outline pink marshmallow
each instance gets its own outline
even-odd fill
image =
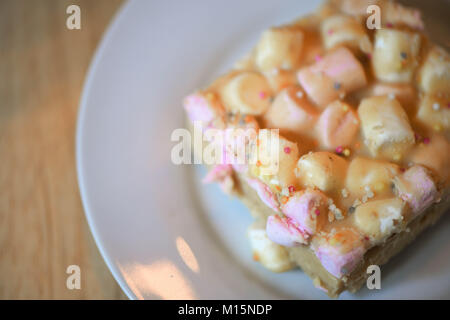
[[[212,121],[214,117],[214,113],[210,107],[208,101],[202,96],[198,94],[192,94],[185,98],[184,103],[184,107],[189,117],[192,122],[197,121],[203,121],[208,122]]]
[[[222,130],[218,129],[214,131],[215,134],[208,138],[208,142],[215,144],[215,151],[221,150],[221,154],[214,154],[214,156],[220,157],[215,163],[219,165],[232,165],[237,172],[244,173],[248,170],[248,155],[251,149],[251,143],[257,136],[257,131],[252,128],[234,128],[229,128]]]
[[[438,192],[435,183],[425,168],[419,165],[415,165],[404,172],[402,176],[398,179],[396,179],[396,186],[399,197],[408,203],[412,210],[415,217],[434,202],[438,196]]]
[[[250,178],[246,178],[247,183],[255,190],[262,201],[270,208],[277,212],[279,212],[279,203],[275,195],[269,187],[261,181],[257,179]]]
[[[321,191],[310,189],[308,189],[303,192],[296,192],[282,207],[282,212],[296,223],[301,231],[306,234],[311,235],[315,234],[323,223],[327,218],[327,198]]]
[[[354,56],[349,49],[342,47],[330,53],[312,65],[299,71],[298,76],[298,80],[311,99],[317,104],[322,106],[326,105],[339,97],[341,93],[345,93],[353,91],[363,87],[368,83],[362,65]]]
[[[366,251],[361,235],[354,230],[349,228],[343,228],[335,233],[316,240],[313,246],[313,250],[325,269],[334,276],[338,278],[350,274],[361,261]]]
[[[225,164],[221,164],[219,165],[215,165],[208,173],[205,177],[202,182],[205,183],[209,183],[218,182],[220,186],[224,193],[230,194],[234,187],[233,173],[233,169],[231,165]]]
[[[232,174],[233,170],[231,165],[223,164],[219,164],[221,165],[215,165],[208,173],[205,177],[202,182],[205,183],[209,183],[216,182],[220,181],[229,176]]]
[[[203,94],[197,93],[187,96],[184,100],[184,107],[186,111],[191,122],[193,123],[197,121],[201,122],[202,128],[215,128],[217,124],[221,123],[221,119],[224,115],[224,111],[221,106],[216,104],[212,104]],[[219,126],[222,127],[222,125]]]
[[[306,240],[307,236],[303,234],[301,230],[292,222],[292,220],[286,217],[282,218],[277,215],[273,215],[268,218],[266,226],[266,232],[269,239],[276,243],[284,246],[291,247],[297,246],[301,244],[307,244]]]
[[[332,80],[323,73],[315,73],[308,68],[304,68],[298,72],[298,80],[309,97],[316,105],[321,106],[325,106],[329,103],[339,98],[339,91],[334,88]]]
[[[319,248],[315,252],[316,256],[321,262],[324,268],[335,277],[339,278],[352,272],[361,260],[365,252],[364,247],[360,246],[355,248],[348,252],[344,254],[340,253],[339,250],[332,246],[324,246]]]
[[[310,129],[314,126],[318,113],[317,108],[310,103],[304,93],[300,90],[298,86],[292,86],[282,90],[276,97],[271,106],[264,116],[264,120],[269,128],[275,128],[287,130],[300,133]]]
[[[346,146],[350,145],[358,132],[359,126],[359,121],[357,116],[350,106],[346,105],[339,101],[330,104],[322,113],[317,124],[317,131],[323,146],[329,149],[334,149],[340,146]],[[347,110],[344,109],[345,106]]]
[[[366,81],[365,73],[359,61],[357,60],[349,49],[342,47],[325,56],[324,58],[310,67],[311,71],[315,73],[319,73],[322,72],[345,88],[350,91],[364,86]],[[358,83],[359,80],[363,80],[362,83]]]

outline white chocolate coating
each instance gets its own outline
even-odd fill
[[[245,57],[231,72],[221,77],[205,90],[186,98],[185,107],[191,120],[200,120],[205,128],[255,128],[257,134],[248,158],[251,162],[243,166],[216,167],[208,177],[219,182],[230,181],[234,171],[244,175],[247,182],[274,213],[268,219],[265,230],[261,226],[250,228],[249,235],[253,249],[262,264],[274,271],[283,271],[291,268],[282,246],[309,245],[326,269],[337,278],[348,275],[358,264],[367,250],[405,229],[412,220],[441,197],[450,185],[450,59],[447,51],[427,42],[419,11],[383,0],[332,0],[316,14],[288,25],[271,28],[263,33],[253,52]],[[362,18],[368,13],[364,10],[373,3],[382,8],[383,28],[379,30],[366,30]],[[279,129],[280,133],[265,139],[268,129]],[[273,141],[277,147],[272,150]]]

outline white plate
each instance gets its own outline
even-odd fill
[[[185,298],[226,299],[326,298],[325,294],[313,287],[310,279],[299,270],[281,274],[270,273],[253,261],[245,233],[251,219],[242,204],[223,195],[217,186],[203,187],[199,182],[204,169],[187,166],[175,166],[170,160],[170,150],[175,143],[170,141],[171,131],[184,125],[181,99],[196,88],[200,87],[228,68],[255,43],[261,30],[275,24],[281,24],[314,10],[319,1],[287,0],[281,6],[279,1],[216,1],[203,0],[199,1],[131,1],[124,6],[109,29],[92,63],[82,97],[77,136],[77,164],[80,189],[88,221],[97,244],[109,268],[122,288],[130,298]],[[449,298],[450,262],[449,215],[382,269],[382,290],[376,292],[365,289],[356,295],[345,293],[341,298]]]

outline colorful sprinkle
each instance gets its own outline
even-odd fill
[[[259,93],[259,98],[261,99],[265,99],[267,95],[266,96],[266,92],[262,91],[260,92]]]
[[[288,202],[288,197],[284,196],[283,196],[281,200],[282,203],[285,204]]]
[[[440,104],[438,103],[434,103],[432,106],[433,110],[438,111],[440,108]]]
[[[391,23],[387,23],[386,26],[388,28],[392,28],[393,26],[393,24]]]
[[[450,110],[450,101],[447,105],[447,109],[448,107]]]
[[[291,193],[295,192],[295,187],[292,185],[288,187],[289,192]]]
[[[285,153],[288,154],[291,152],[291,148],[289,147],[285,147],[284,150]]]
[[[350,157],[350,153],[351,153],[349,149],[347,148],[346,147],[343,151],[344,156],[348,157],[349,155]]]
[[[367,57],[368,59],[372,59],[372,54],[371,53],[367,53]]]
[[[327,32],[328,35],[332,35],[334,31],[333,29],[329,29]]]
[[[316,55],[315,57],[315,61],[318,62],[322,60],[322,57],[320,55]]]
[[[429,144],[430,142],[430,138],[426,137],[428,138],[424,138],[423,141],[424,144]]]
[[[261,162],[259,159],[256,163],[257,168],[258,167],[261,166]]]
[[[407,53],[403,52],[400,53],[400,54],[403,59],[407,59]]]
[[[337,91],[338,90],[341,88],[341,84],[337,82],[334,83],[334,87]]]
[[[319,216],[320,215],[320,211],[317,207],[317,210],[316,208],[314,212],[316,216]]]
[[[252,118],[251,117],[247,115],[248,116],[245,116],[244,120],[246,123],[250,123],[252,120]]]
[[[344,147],[340,146],[335,149],[336,153],[341,154],[343,152],[343,148]]]

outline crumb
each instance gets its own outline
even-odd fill
[[[328,220],[329,222],[333,222],[335,217],[334,216],[333,212],[329,211],[328,216]]]
[[[336,206],[330,198],[328,202],[329,204],[328,210],[329,209],[333,216],[333,221],[334,219],[338,220],[342,220],[344,217],[341,210],[338,208]],[[330,220],[330,216],[329,214],[329,218]]]
[[[341,193],[344,198],[347,198],[349,195],[348,190],[345,188],[341,190]]]
[[[371,186],[365,186],[364,189],[366,191],[365,198],[366,196],[366,200],[374,197],[374,194],[370,187]]]
[[[356,208],[358,206],[362,203],[361,202],[359,199],[356,199],[353,204],[352,206]]]
[[[336,219],[338,220],[342,220],[344,217],[344,215],[343,215],[341,210],[337,208],[334,213]]]

